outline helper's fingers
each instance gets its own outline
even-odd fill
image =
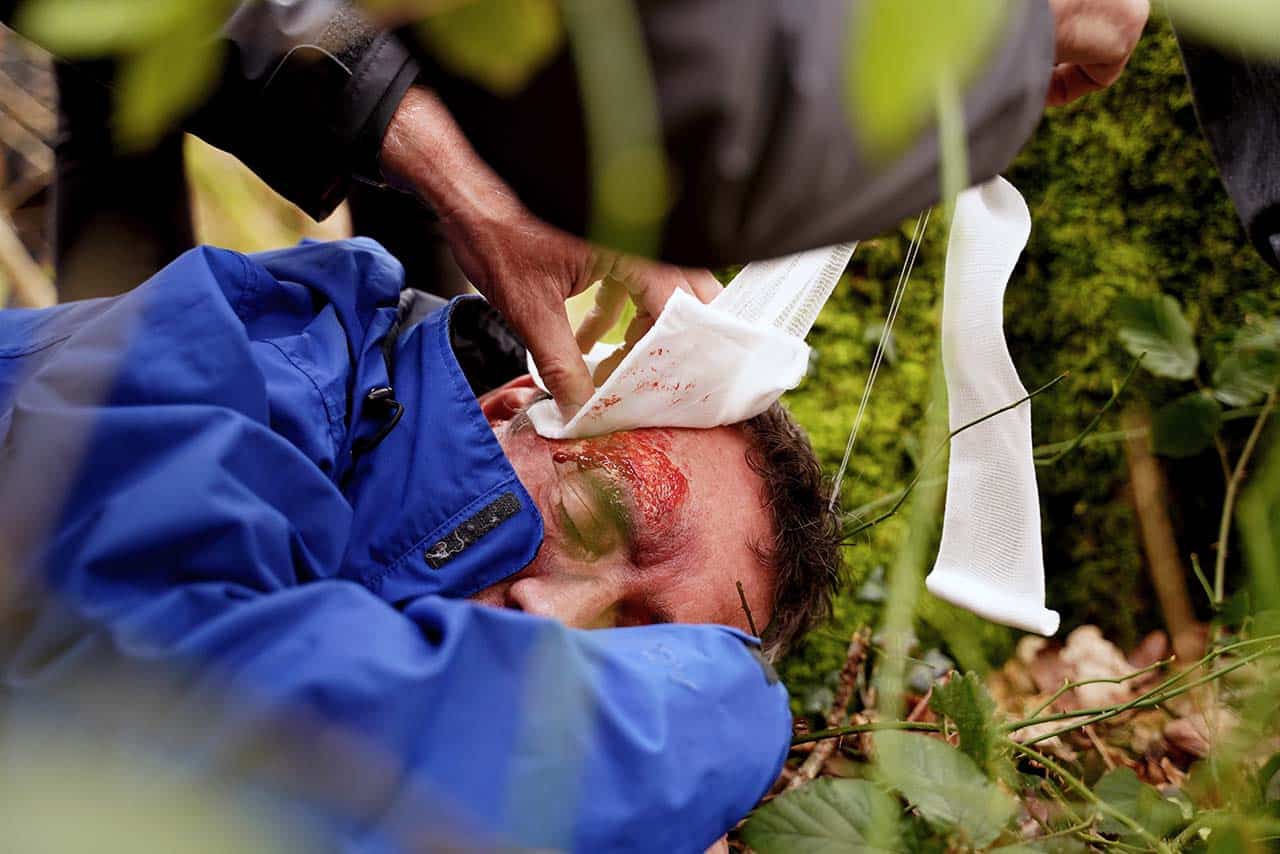
[[[690,284],[693,293],[702,303],[710,303],[724,290],[723,286],[709,270],[687,268],[682,270],[686,280]]]
[[[594,391],[594,385],[576,340],[562,302],[553,304],[549,304],[532,316],[533,320],[516,326],[516,330],[526,343],[545,386],[568,418],[589,400]],[[517,318],[512,314],[511,319],[514,325]]]
[[[580,352],[587,353],[618,321],[626,304],[628,293],[622,283],[612,279],[602,281],[596,293],[593,305],[577,329],[575,336]]]
[[[1105,88],[1103,84],[1091,77],[1082,66],[1071,64],[1058,64],[1052,74],[1047,100],[1048,106],[1058,106],[1067,104],[1085,95]]]
[[[602,385],[612,374],[624,358],[652,327],[654,323],[654,318],[642,309],[638,308],[636,314],[629,323],[624,335],[624,344],[597,365],[593,378],[597,387]]]
[[[660,313],[673,292],[678,289],[694,294],[692,285],[686,278],[681,268],[630,257],[618,258],[609,277],[621,281],[637,307],[655,318]]]

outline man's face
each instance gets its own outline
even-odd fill
[[[512,466],[544,516],[545,538],[533,562],[519,573],[478,593],[473,600],[553,618],[579,629],[659,623],[719,623],[749,629],[735,583],[741,581],[758,630],[771,618],[772,574],[752,547],[769,541],[773,526],[763,499],[763,483],[746,462],[747,441],[736,428],[625,431],[586,440],[549,440],[539,436],[519,413],[543,395],[526,375],[480,397],[481,406]]]

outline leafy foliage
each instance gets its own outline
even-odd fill
[[[1213,381],[1215,397],[1228,406],[1245,406],[1258,402],[1280,381],[1280,320],[1273,320],[1255,326],[1246,327],[1238,333],[1230,350],[1214,372]]]
[[[931,824],[941,829],[958,832],[976,846],[988,845],[1000,834],[1017,809],[1016,802],[987,778],[972,759],[940,740],[902,732],[886,732],[877,734],[878,774],[886,784],[900,793]]]
[[[1156,288],[1182,305],[1205,362],[1218,367],[1240,331],[1280,315],[1277,275],[1250,250],[1200,133],[1175,42],[1166,24],[1152,23],[1126,73],[1115,86],[1069,107],[1050,110],[1007,176],[1027,198],[1034,222],[1030,242],[1006,296],[1005,327],[1013,358],[1028,389],[1068,370],[1070,378],[1032,406],[1033,434],[1039,445],[1073,438],[1102,406],[1134,361],[1118,338],[1114,307],[1119,296],[1147,299]],[[1126,649],[1160,623],[1124,485],[1129,480],[1121,442],[1091,442],[1039,474],[1049,601],[1063,614],[1063,631],[1090,622]],[[927,234],[893,334],[897,361],[882,369],[841,494],[851,512],[902,489],[926,448],[916,447],[938,341],[936,310],[945,252],[945,230],[934,222]],[[815,350],[812,374],[785,401],[809,433],[827,471],[838,465],[875,346],[871,328],[883,322],[915,220],[892,233],[862,244],[809,339]],[[908,536],[906,518],[893,518],[862,535],[845,551],[850,580],[835,606],[835,619],[782,662],[783,677],[797,698],[819,688],[840,667],[848,637],[859,625],[874,623],[880,603],[858,600],[857,589],[877,566],[891,566],[897,546]],[[925,595],[917,611],[918,656],[942,641],[962,668],[983,671],[1012,652],[1013,634]],[[1212,450],[1168,470],[1181,553],[1213,554],[1222,495],[1218,460]],[[1183,381],[1169,381],[1141,368],[1122,404],[1145,400],[1153,411],[1193,390]],[[1239,450],[1250,421],[1225,420],[1219,433],[1230,450]],[[1099,434],[1119,431],[1118,407],[1099,424]],[[1233,555],[1227,572],[1236,577],[1241,567]]]
[[[1094,793],[1114,809],[1135,820],[1155,837],[1165,837],[1186,823],[1181,810],[1177,805],[1167,800],[1153,787],[1140,781],[1135,773],[1129,768],[1119,768],[1105,774],[1094,787]],[[1111,816],[1103,816],[1099,828],[1102,832],[1132,838],[1134,834],[1131,829]]]
[[[1182,380],[1192,379],[1199,362],[1199,355],[1194,343],[1190,326],[1183,315],[1177,301],[1167,295],[1159,294],[1145,299],[1127,296],[1120,297],[1115,303],[1115,311],[1119,326],[1119,335],[1127,350],[1136,357],[1145,355],[1143,365],[1152,373],[1158,376]]]
[[[418,27],[421,37],[439,59],[457,73],[467,76],[498,94],[511,94],[518,91],[550,60],[563,44],[564,34],[554,0],[471,0],[471,2],[446,4],[425,17]]]
[[[1156,453],[1170,457],[1190,457],[1201,453],[1211,445],[1221,423],[1222,407],[1211,397],[1195,392],[1175,400],[1160,409],[1153,418],[1151,436],[1152,448]]]
[[[19,31],[55,54],[69,58],[90,58],[115,55],[120,65],[114,120],[116,137],[125,149],[145,149],[157,141],[202,101],[215,83],[221,68],[224,47],[216,35],[236,4],[230,0],[99,0],[90,4],[81,0],[26,0],[14,21]]]
[[[901,837],[899,804],[883,788],[867,780],[824,778],[782,795],[754,813],[742,832],[742,839],[759,854],[823,854],[830,852],[857,850],[878,854],[900,850],[897,842]]]
[[[933,115],[940,82],[948,82],[959,91],[988,56],[1009,17],[1011,5],[1007,0],[974,0],[961,4],[940,0],[918,0],[911,15],[904,15],[896,0],[869,0],[851,7],[846,79],[853,124],[872,153],[881,154],[903,150]]]
[[[998,749],[1000,735],[997,723],[995,703],[979,676],[972,671],[961,677],[957,675],[944,684],[936,686],[930,700],[930,708],[954,722],[959,735],[961,750],[983,769],[991,769],[999,754]]]

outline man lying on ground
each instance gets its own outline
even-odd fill
[[[370,241],[354,240],[247,257],[218,249],[193,250],[124,297],[0,314],[0,537],[24,602],[46,589],[0,656],[6,685],[15,692],[55,692],[122,659],[134,670],[187,673],[162,717],[211,706],[211,689],[228,690],[254,711],[219,711],[201,743],[234,745],[243,722],[264,715],[304,715],[368,741],[400,769],[342,837],[355,848],[386,843],[387,823],[424,796],[474,840],[580,850],[703,850],[763,795],[785,757],[791,727],[785,692],[761,657],[738,591],[773,649],[784,647],[827,609],[838,562],[837,528],[825,505],[819,469],[804,436],[778,407],[741,425],[710,430],[639,431],[574,442],[548,442],[526,427],[521,412],[539,393],[523,374],[524,350],[484,300],[464,297],[441,308],[402,286],[400,266]]]

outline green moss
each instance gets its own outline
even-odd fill
[[[1123,80],[1110,90],[1049,114],[1008,175],[1030,204],[1034,232],[1006,300],[1006,332],[1023,380],[1030,389],[1069,369],[1072,376],[1033,406],[1036,443],[1067,440],[1084,427],[1131,363],[1117,340],[1110,307],[1118,294],[1170,293],[1185,304],[1211,371],[1216,350],[1249,315],[1280,315],[1280,283],[1250,247],[1224,193],[1199,130],[1175,43],[1166,26],[1153,24]],[[1127,478],[1121,445],[1087,446],[1040,475],[1049,605],[1063,613],[1063,632],[1088,621],[1125,646],[1160,623],[1125,490]],[[833,473],[840,459],[910,236],[909,222],[893,234],[861,245],[848,276],[821,316],[810,340],[817,353],[813,373],[786,401],[810,433],[825,466]],[[945,231],[937,218],[931,225],[895,330],[896,360],[883,369],[841,494],[848,510],[903,487],[915,467],[932,362],[938,345],[936,313],[945,247]],[[836,605],[835,619],[784,662],[783,674],[797,696],[812,691],[840,666],[849,633],[876,616],[876,605],[856,601],[856,587],[877,566],[889,565],[906,527],[896,517],[869,532],[847,552],[849,582]],[[1182,551],[1211,555],[1221,498],[1221,476],[1213,453],[1167,466]],[[919,613],[923,646],[944,635],[964,640],[948,652],[968,667],[998,661],[1010,652],[1014,634],[926,597]],[[1127,400],[1160,404],[1187,390],[1187,386],[1139,376]],[[1241,420],[1227,428],[1228,442],[1249,425]],[[1118,430],[1118,415],[1113,411],[1099,429]]]

